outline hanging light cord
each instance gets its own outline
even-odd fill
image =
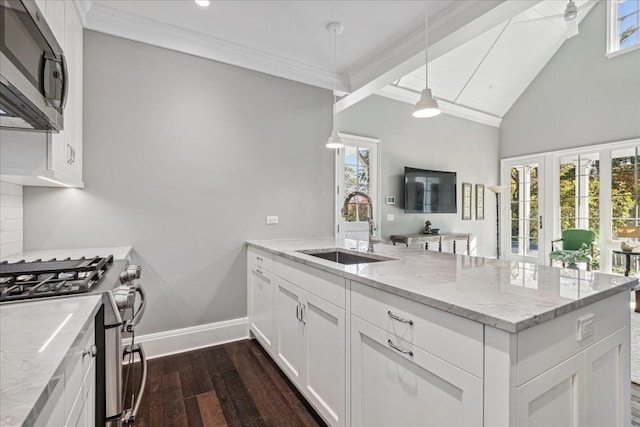
[[[333,29],[334,35],[334,83],[333,98],[334,96],[333,111],[334,121],[335,121],[336,107],[336,100],[337,78],[337,29],[335,28]]]
[[[425,11],[425,88],[428,88],[428,14],[426,8]]]

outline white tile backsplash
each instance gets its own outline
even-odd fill
[[[2,258],[19,253],[23,252],[23,188],[21,185],[0,181],[0,258]]]

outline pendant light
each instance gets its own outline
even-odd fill
[[[334,33],[334,85],[333,94],[334,98],[333,103],[333,111],[332,118],[333,128],[331,134],[326,143],[326,148],[337,149],[344,147],[344,143],[341,139],[335,126],[336,102],[337,69],[337,35],[341,34],[343,30],[343,26],[341,23],[333,22],[327,26],[327,30]]]
[[[437,102],[433,97],[431,90],[428,86],[428,18],[426,10],[425,13],[425,89],[422,91],[420,99],[416,104],[412,116],[418,118],[427,118],[439,115],[441,111],[438,106]]]

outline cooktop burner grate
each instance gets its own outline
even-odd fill
[[[113,256],[106,257],[83,258],[75,260],[68,259],[62,260],[53,259],[48,261],[37,260],[32,262],[21,261],[14,263],[0,262],[0,302],[84,293],[88,292],[91,288],[99,282],[113,262]]]

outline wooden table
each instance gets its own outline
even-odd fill
[[[615,254],[625,255],[625,268],[624,275],[629,277],[631,261],[631,256],[637,257],[640,256],[640,252],[634,252],[618,250],[611,251]],[[636,290],[635,306],[634,311],[636,312],[640,312],[640,290]]]
[[[425,249],[428,250],[428,244],[438,242],[438,250],[442,253],[442,241],[453,241],[453,253],[456,253],[456,240],[466,240],[467,255],[471,255],[470,247],[471,233],[444,232],[437,234],[417,234],[395,235],[390,236],[393,246],[397,243],[404,243],[407,247],[414,243],[425,243]]]

